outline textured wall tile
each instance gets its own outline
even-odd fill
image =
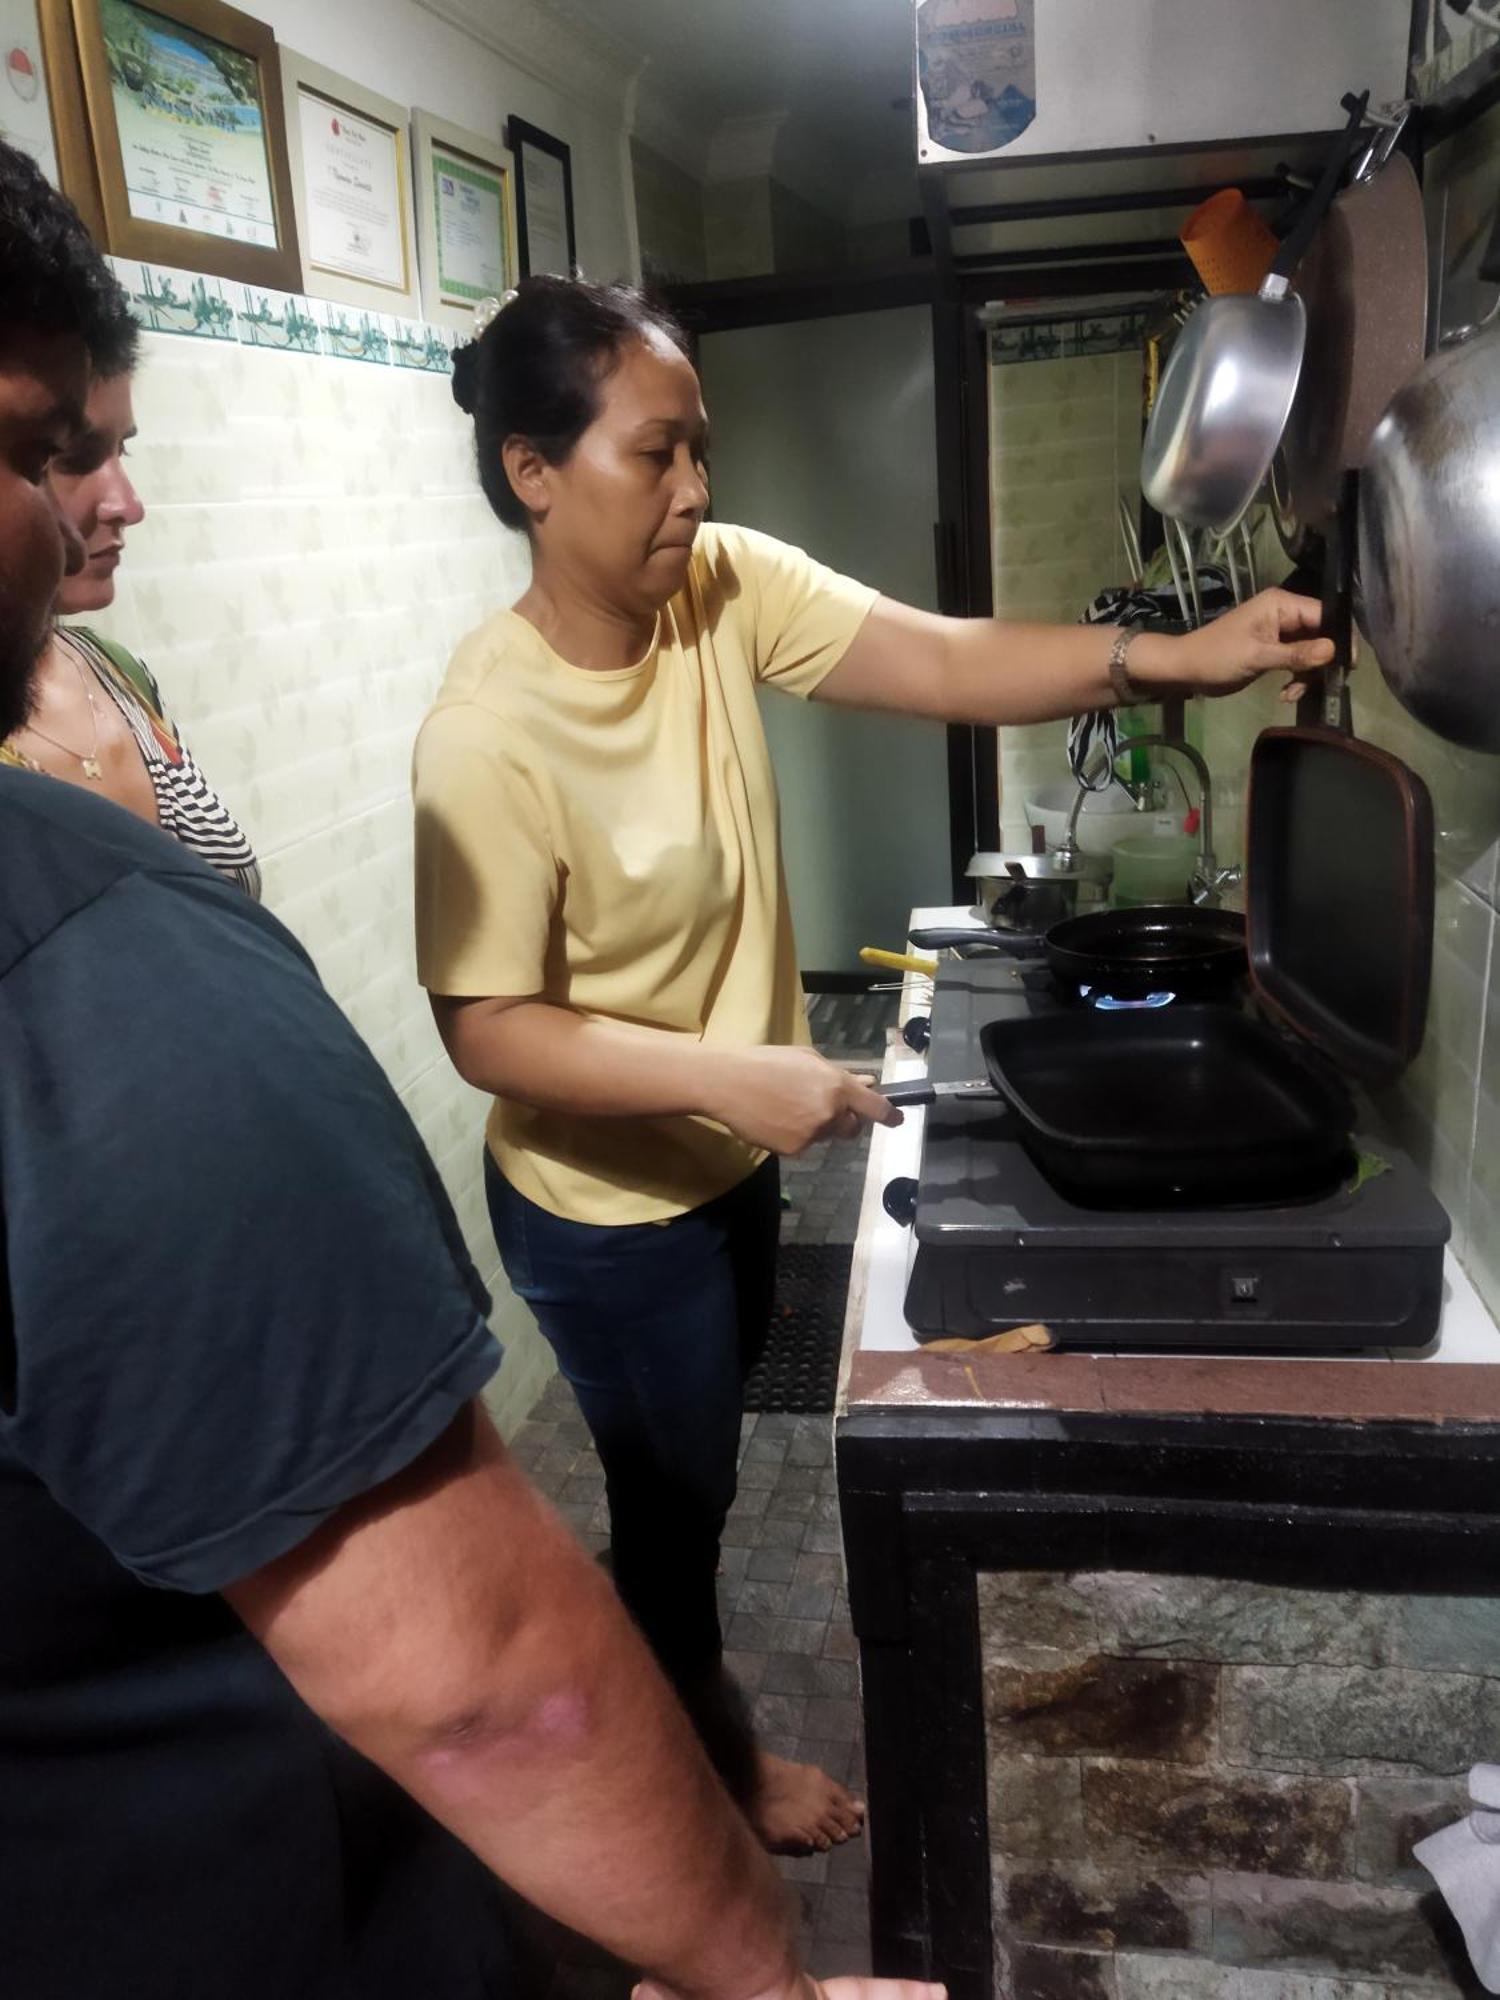
[[[1441,1979],[1446,1969],[1442,1947],[1415,1893],[1348,1883],[1303,1883],[1244,1877],[1214,1883],[1214,1956],[1240,1968],[1274,1963],[1278,1968],[1379,1978]]]
[[[1220,1869],[1333,1880],[1348,1872],[1353,1801],[1348,1786],[1339,1782],[1173,1769],[1153,1764],[1102,1762],[1083,1766],[1082,1787],[1085,1826],[1093,1858],[1122,1866],[1134,1859],[1187,1872]]]
[[[1389,1600],[1392,1616],[1392,1656],[1399,1665],[1477,1675],[1500,1681],[1500,1598],[1411,1595]]]
[[[1083,1851],[1084,1833],[1080,1768],[1076,1761],[1053,1759],[1002,1758],[990,1751],[987,1788],[989,1833],[993,1851],[1007,1860],[1076,1860]]]
[[[1073,1578],[1048,1571],[981,1572],[976,1581],[985,1666],[1046,1666],[1054,1663],[1059,1652],[1090,1654],[1096,1651],[1097,1624],[1093,1608]]]
[[[997,1923],[1013,1941],[1073,1948],[1208,1951],[1212,1938],[1211,1887],[1207,1877],[1134,1871],[1116,1874],[1085,1865],[1059,1864],[1049,1868],[1017,1868],[997,1881]]]
[[[1022,1945],[1008,1953],[1008,1968],[1003,1985],[1008,2000],[1117,2000],[1114,1965],[1109,1956],[1084,1952],[1042,1949]]]
[[[984,1671],[984,1697],[990,1744],[999,1757],[1014,1754],[1069,1756],[1112,1751],[1128,1744],[1132,1756],[1187,1765],[1203,1764],[1209,1753],[1218,1681],[1218,1669],[1204,1664],[1091,1657],[1050,1671],[990,1665]]]
[[[1467,1779],[1442,1780],[1386,1778],[1364,1778],[1356,1785],[1356,1870],[1360,1879],[1376,1884],[1405,1886],[1425,1891],[1431,1887],[1431,1877],[1413,1857],[1413,1846],[1427,1835],[1465,1816],[1469,1809]]]
[[[1225,1669],[1221,1698],[1223,1756],[1232,1765],[1301,1773],[1456,1773],[1489,1756],[1500,1739],[1500,1682],[1461,1674],[1305,1666],[1296,1668],[1245,1667]]]
[[[1344,1593],[1294,1589],[1230,1579],[1103,1571],[1070,1579],[1071,1592],[1093,1610],[1100,1645],[1107,1651],[1204,1661],[1288,1664],[1307,1662],[1373,1665],[1388,1657],[1394,1600]]]
[[[1383,1983],[1299,1974],[1278,1968],[1274,1971],[1238,1970],[1202,1961],[1151,1955],[1122,1955],[1116,1962],[1119,2000],[1414,2000],[1418,1992],[1452,1992],[1451,1988],[1416,1987],[1404,1982],[1398,1987]]]

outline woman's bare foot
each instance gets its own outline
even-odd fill
[[[763,1751],[758,1753],[761,1787],[750,1817],[763,1844],[771,1853],[796,1854],[825,1851],[861,1833],[866,1806],[815,1765],[795,1763]]]

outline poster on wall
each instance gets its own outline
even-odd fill
[[[570,148],[563,142],[513,115],[508,124],[510,146],[517,166],[518,269],[521,275],[552,274],[568,277],[574,275],[577,265]]]
[[[419,312],[406,109],[284,48],[281,52],[283,91],[288,110],[288,143],[305,291],[310,295],[413,317]]]
[[[292,290],[301,283],[275,39],[265,25],[217,0],[75,0],[73,12],[109,250],[117,254]]]
[[[36,0],[0,0],[0,51],[3,55],[4,76],[0,84],[0,137],[31,155],[53,185],[61,185]]]
[[[491,297],[501,297],[515,282],[517,273],[514,169],[511,154],[497,142],[450,125],[419,110],[413,114],[413,136],[417,165],[417,206],[424,317],[468,327],[476,307]]]
[[[1036,108],[1035,0],[921,0],[916,21],[918,78],[930,142],[960,154],[992,154],[1011,143],[1035,120]]]

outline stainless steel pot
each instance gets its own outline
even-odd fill
[[[1359,549],[1364,628],[1389,686],[1405,708],[1436,733],[1466,747],[1500,753],[1500,327],[1491,317],[1427,360],[1394,398],[1372,437],[1360,480]],[[1499,212],[1480,276],[1500,285],[1500,217]]]
[[[1085,908],[1101,899],[1112,870],[1109,859],[1081,854],[1065,866],[1054,854],[1005,854],[991,852],[974,854],[965,873],[974,884],[974,912],[982,921],[998,929],[1025,932],[1041,931],[1077,912],[1081,898]]]

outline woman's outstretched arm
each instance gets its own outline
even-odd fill
[[[1032,624],[944,617],[880,597],[840,662],[823,680],[814,698],[838,705],[913,714],[945,721],[997,726],[1035,723],[1116,705],[1108,663],[1118,627]],[[1206,626],[1182,636],[1141,632],[1132,639],[1125,663],[1131,684],[1145,700],[1188,694],[1226,695],[1241,690],[1266,673],[1284,672],[1293,678],[1286,694],[1301,692],[1298,678],[1331,662],[1332,641],[1318,636],[1322,611],[1314,599],[1271,588]]]

